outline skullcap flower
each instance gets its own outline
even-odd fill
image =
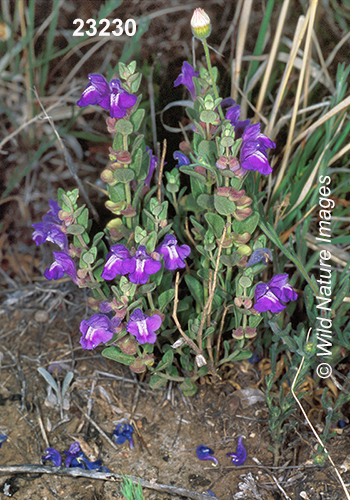
[[[175,236],[171,234],[172,235],[166,235],[161,245],[156,248],[156,252],[157,252],[163,255],[165,268],[169,270],[174,270],[180,268],[185,268],[185,263],[184,259],[190,255],[191,251],[189,246],[185,244],[181,246],[177,244],[177,240]]]
[[[236,453],[227,453],[227,456],[230,457],[233,464],[239,466],[239,465],[243,465],[247,457],[247,452],[243,444],[243,436],[239,436],[238,441]]]
[[[196,452],[197,456],[200,460],[212,460],[215,466],[219,463],[217,459],[214,455],[214,451],[210,448],[204,445],[199,445],[197,448]]]
[[[137,96],[129,94],[122,86],[119,79],[112,79],[110,83],[108,84],[104,77],[98,74],[90,74],[88,76],[90,83],[83,92],[81,97],[77,103],[78,106],[82,107],[99,104],[104,109],[110,111],[110,116],[113,118],[122,118],[127,114],[127,109],[135,105],[137,100]]]
[[[129,275],[129,279],[132,283],[137,284],[145,284],[148,280],[150,275],[158,272],[161,268],[161,263],[155,260],[146,253],[146,246],[140,245],[134,257],[125,260],[123,264],[123,268]]]
[[[195,100],[196,96],[194,83],[193,81],[193,77],[197,77],[199,76],[199,72],[194,71],[193,67],[186,61],[184,61],[182,67],[182,72],[175,81],[174,83],[174,87],[176,87],[180,85],[181,84],[185,85],[190,92],[193,100]]]
[[[42,456],[42,460],[44,461],[51,460],[51,461],[54,465],[58,467],[61,466],[62,461],[60,453],[55,449],[53,448],[46,448],[44,451],[44,455]]]
[[[287,274],[274,276],[269,282],[268,284],[260,283],[255,287],[255,301],[254,310],[261,312],[270,311],[273,313],[277,313],[286,308],[286,303],[297,299],[297,294],[287,282],[288,276]]]
[[[131,313],[129,321],[126,326],[126,330],[130,333],[135,336],[137,341],[141,344],[149,343],[153,345],[156,341],[156,335],[155,330],[159,329],[161,325],[162,321],[161,317],[157,313],[150,317],[143,313],[141,309],[137,308]]]

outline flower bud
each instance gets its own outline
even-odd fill
[[[192,32],[196,38],[201,39],[207,38],[210,34],[211,30],[211,25],[209,17],[203,9],[197,8],[194,12],[191,21]]]

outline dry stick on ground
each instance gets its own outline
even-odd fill
[[[302,405],[299,400],[294,391],[295,385],[304,362],[306,356],[303,356],[298,369],[291,386],[291,392],[294,398],[303,414],[303,415],[314,435],[316,439],[323,449],[323,451],[327,456],[337,476],[346,495],[347,500],[350,500],[350,494],[341,476],[330,455],[316,431],[309,419]],[[308,342],[309,338],[312,328],[310,328],[308,332],[306,342]]]
[[[79,477],[90,479],[102,480],[114,482],[123,480],[123,476],[121,474],[100,472],[85,470],[76,467],[72,468],[43,466],[35,464],[29,464],[25,465],[18,465],[0,466],[0,475],[17,474],[47,474],[60,476]],[[186,497],[195,500],[208,500],[208,494],[204,494],[168,485],[153,483],[128,475],[136,486],[140,483],[142,487],[165,493]]]
[[[108,436],[98,425],[79,405],[75,400],[75,406],[77,406],[77,407],[87,419],[98,431],[101,435],[115,450],[119,452],[120,450],[115,444]]]
[[[60,137],[53,121],[51,117],[47,113],[40,99],[36,89],[34,87],[34,92],[42,110],[45,117],[48,121],[51,126],[56,137],[59,145],[63,153],[65,160],[70,172],[77,184],[79,189],[89,208],[94,218],[98,223],[99,217],[98,213],[95,208],[92,204],[89,198],[81,181],[78,176],[74,167],[72,159],[67,149],[63,143],[61,137]]]

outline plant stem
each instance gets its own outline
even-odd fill
[[[205,38],[201,39],[204,49],[207,62],[207,64],[211,79],[213,87],[215,98],[218,99],[219,97],[218,92],[215,81],[211,63],[210,58],[209,49]],[[223,122],[224,118],[224,117],[222,109],[219,103],[218,109],[220,117]]]

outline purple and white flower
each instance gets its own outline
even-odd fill
[[[155,260],[146,253],[146,246],[140,245],[134,257],[125,260],[123,264],[123,268],[126,273],[130,273],[129,275],[129,279],[132,283],[137,284],[145,284],[148,280],[150,275],[158,272],[161,268],[161,263]]]
[[[287,274],[274,276],[269,282],[268,284],[260,283],[255,287],[255,303],[254,308],[256,311],[263,312],[270,311],[273,313],[277,313],[286,308],[286,303],[297,299],[297,294],[287,282],[288,278]]]
[[[235,140],[242,138],[242,144],[240,152],[240,158],[241,168],[246,170],[259,171],[262,175],[267,175],[272,172],[272,170],[268,162],[266,150],[269,148],[275,148],[277,145],[260,131],[260,124],[250,124],[250,120],[239,121],[241,110],[239,105],[234,105],[227,110],[225,118],[229,120],[234,127],[235,131]]]
[[[83,320],[80,325],[80,330],[82,334],[80,341],[80,343],[83,349],[93,349],[97,347],[100,343],[105,343],[111,340],[113,336],[121,322],[121,318],[115,316],[111,321],[106,315],[100,314],[94,314],[91,318],[87,320]]]
[[[243,465],[246,460],[247,456],[247,452],[243,444],[243,436],[238,436],[238,441],[236,453],[227,453],[227,456],[232,458],[231,459],[232,463],[237,466]]]
[[[128,273],[123,267],[123,263],[126,259],[130,258],[130,254],[128,249],[122,244],[118,244],[111,247],[111,251],[107,255],[106,263],[102,272],[101,277],[106,280],[110,280],[114,279],[118,275],[124,275]]]
[[[175,81],[174,83],[174,87],[176,87],[180,85],[181,84],[185,85],[190,92],[193,100],[196,98],[194,82],[193,81],[193,77],[198,77],[200,72],[194,71],[193,67],[188,63],[189,62],[184,61],[182,67],[182,72]]]
[[[130,333],[135,336],[137,341],[141,344],[149,343],[151,344],[155,343],[157,337],[155,331],[160,328],[162,321],[160,316],[157,313],[150,317],[143,313],[141,309],[137,308],[131,313],[129,321],[126,326],[126,330]]]
[[[65,273],[70,276],[72,280],[75,284],[79,285],[79,282],[74,262],[70,256],[63,252],[53,252],[55,260],[51,266],[47,269],[44,274],[47,280],[57,280],[62,278]]]
[[[88,76],[90,83],[83,92],[81,98],[77,101],[77,105],[82,107],[99,104],[104,109],[110,111],[110,116],[113,118],[123,118],[126,114],[128,109],[135,105],[138,96],[130,94],[123,88],[119,79],[112,79],[109,84],[102,75],[96,74],[90,74]]]
[[[68,243],[66,234],[62,232],[62,221],[59,219],[58,214],[61,209],[57,203],[53,200],[49,200],[50,210],[43,217],[42,222],[32,224],[34,231],[32,238],[35,242],[37,246],[47,241],[57,244],[61,249],[67,252],[68,250]]]
[[[184,259],[190,255],[191,251],[190,247],[185,244],[181,245],[181,246],[177,244],[177,240],[175,236],[171,234],[172,235],[166,235],[161,245],[156,248],[156,252],[157,252],[163,255],[165,268],[169,270],[175,270],[179,268],[185,268],[185,263]]]

